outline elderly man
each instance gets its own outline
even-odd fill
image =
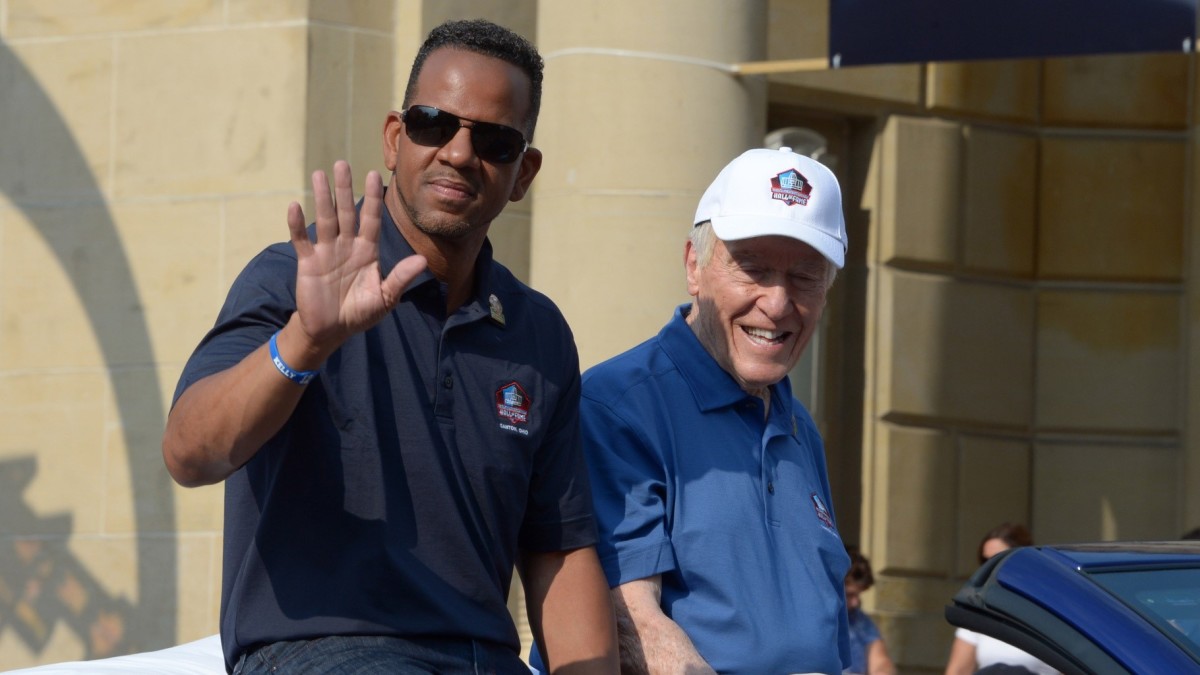
[[[847,615],[842,588],[849,561],[834,520],[822,442],[809,414],[791,392],[788,375],[816,331],[830,285],[844,262],[847,240],[838,181],[825,166],[785,149],[750,149],[724,168],[702,197],[683,253],[688,291],[695,302],[680,307],[657,336],[585,373],[582,404],[584,442],[600,530],[598,550],[616,605],[624,672],[839,673],[849,661]]]

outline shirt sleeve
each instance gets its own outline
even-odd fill
[[[295,310],[295,295],[296,259],[289,243],[275,245],[265,250],[248,263],[233,284],[213,327],[204,337],[187,362],[178,383],[173,400],[177,400],[187,387],[205,377],[232,367],[266,342],[274,332],[282,327]]]
[[[580,395],[580,379],[577,354],[573,339],[564,324],[565,338],[562,348],[566,353],[564,370],[567,374],[554,407],[551,424],[535,455],[526,514],[519,536],[519,545],[522,549],[537,551],[560,551],[594,545],[597,537],[587,470],[581,448],[579,403]]]
[[[673,497],[660,450],[648,439],[643,429],[630,423],[608,405],[585,394],[581,406],[584,450],[591,477],[599,536],[597,550],[610,587],[675,570],[677,564],[670,538],[670,503]],[[653,412],[638,410],[640,416],[653,416]]]
[[[875,623],[871,617],[864,612],[861,617],[862,623],[860,628],[862,632],[864,644],[869,645],[881,639],[880,633]]]

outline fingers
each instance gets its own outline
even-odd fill
[[[358,233],[371,243],[377,245],[382,214],[383,185],[377,171],[368,172],[361,218],[356,207],[353,188],[353,179],[350,166],[344,159],[334,163],[332,193],[328,175],[322,170],[313,171],[311,178],[316,216],[315,220],[316,240],[312,243],[304,231],[305,227],[304,214],[299,205],[294,203],[289,207],[288,221],[292,242],[299,256],[314,252],[314,244],[331,243],[343,237],[352,242]]]
[[[331,190],[327,174],[319,169],[312,174],[312,185],[316,210],[316,232],[318,241],[331,241],[339,235],[353,236],[358,231],[358,220],[353,189],[353,180],[350,166],[345,160],[337,160],[333,170],[334,182],[331,195]],[[377,174],[375,180],[378,184],[377,196],[381,200],[382,186]],[[374,216],[378,218],[381,206],[376,202]],[[372,189],[370,174],[368,180],[368,192]]]
[[[394,307],[399,301],[404,290],[412,280],[426,268],[427,261],[423,256],[414,254],[404,258],[397,263],[381,284],[381,294],[388,307]]]
[[[373,244],[377,244],[381,225],[383,189],[380,175],[373,170],[367,173],[364,197],[360,217],[359,236]]]
[[[312,173],[312,185],[316,215],[316,233],[318,242],[331,241],[337,236],[337,219],[334,205],[327,176],[324,171],[318,170]]]
[[[334,191],[338,230],[341,235],[353,236],[357,231],[357,215],[353,190],[353,183],[350,166],[345,160],[338,160],[334,166]]]
[[[296,251],[298,256],[305,256],[311,253],[312,245],[306,230],[306,220],[301,205],[295,201],[288,206],[287,217],[287,222],[290,234],[290,239]]]

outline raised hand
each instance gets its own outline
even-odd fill
[[[384,278],[379,267],[378,248],[383,202],[383,188],[379,173],[368,172],[361,216],[356,212],[350,166],[343,160],[334,164],[334,185],[332,198],[327,177],[323,171],[313,172],[312,179],[316,210],[316,242],[311,241],[306,231],[307,222],[301,206],[294,202],[289,206],[287,219],[293,245],[298,257],[296,292],[297,308],[293,323],[297,320],[307,342],[307,352],[326,356],[353,334],[370,328],[397,305],[404,289],[425,267],[426,260],[417,254],[401,260]]]

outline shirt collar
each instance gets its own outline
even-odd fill
[[[689,302],[677,307],[671,321],[659,332],[659,339],[664,351],[674,364],[687,384],[699,408],[704,412],[737,404],[749,399],[760,400],[741,388],[730,374],[724,370],[704,347],[685,320],[692,306]],[[782,381],[771,386],[771,401],[772,415],[778,410],[790,410],[791,395],[789,379],[785,377]]]
[[[403,236],[392,217],[388,208],[383,204],[379,241],[379,258],[380,274],[388,274],[399,261],[415,253],[412,247]],[[416,276],[407,289],[405,293],[428,282],[435,282],[436,278],[426,269]]]
[[[503,293],[492,274],[493,249],[489,239],[485,239],[474,265],[475,287],[471,299],[458,310],[466,315],[464,320],[471,321],[491,316],[493,323],[503,326]],[[400,260],[416,253],[404,237],[391,215],[389,209],[384,206],[382,212],[379,251],[380,272],[390,271]],[[440,283],[426,268],[406,288],[405,294],[428,283]],[[492,300],[492,296],[498,296],[496,300]]]

